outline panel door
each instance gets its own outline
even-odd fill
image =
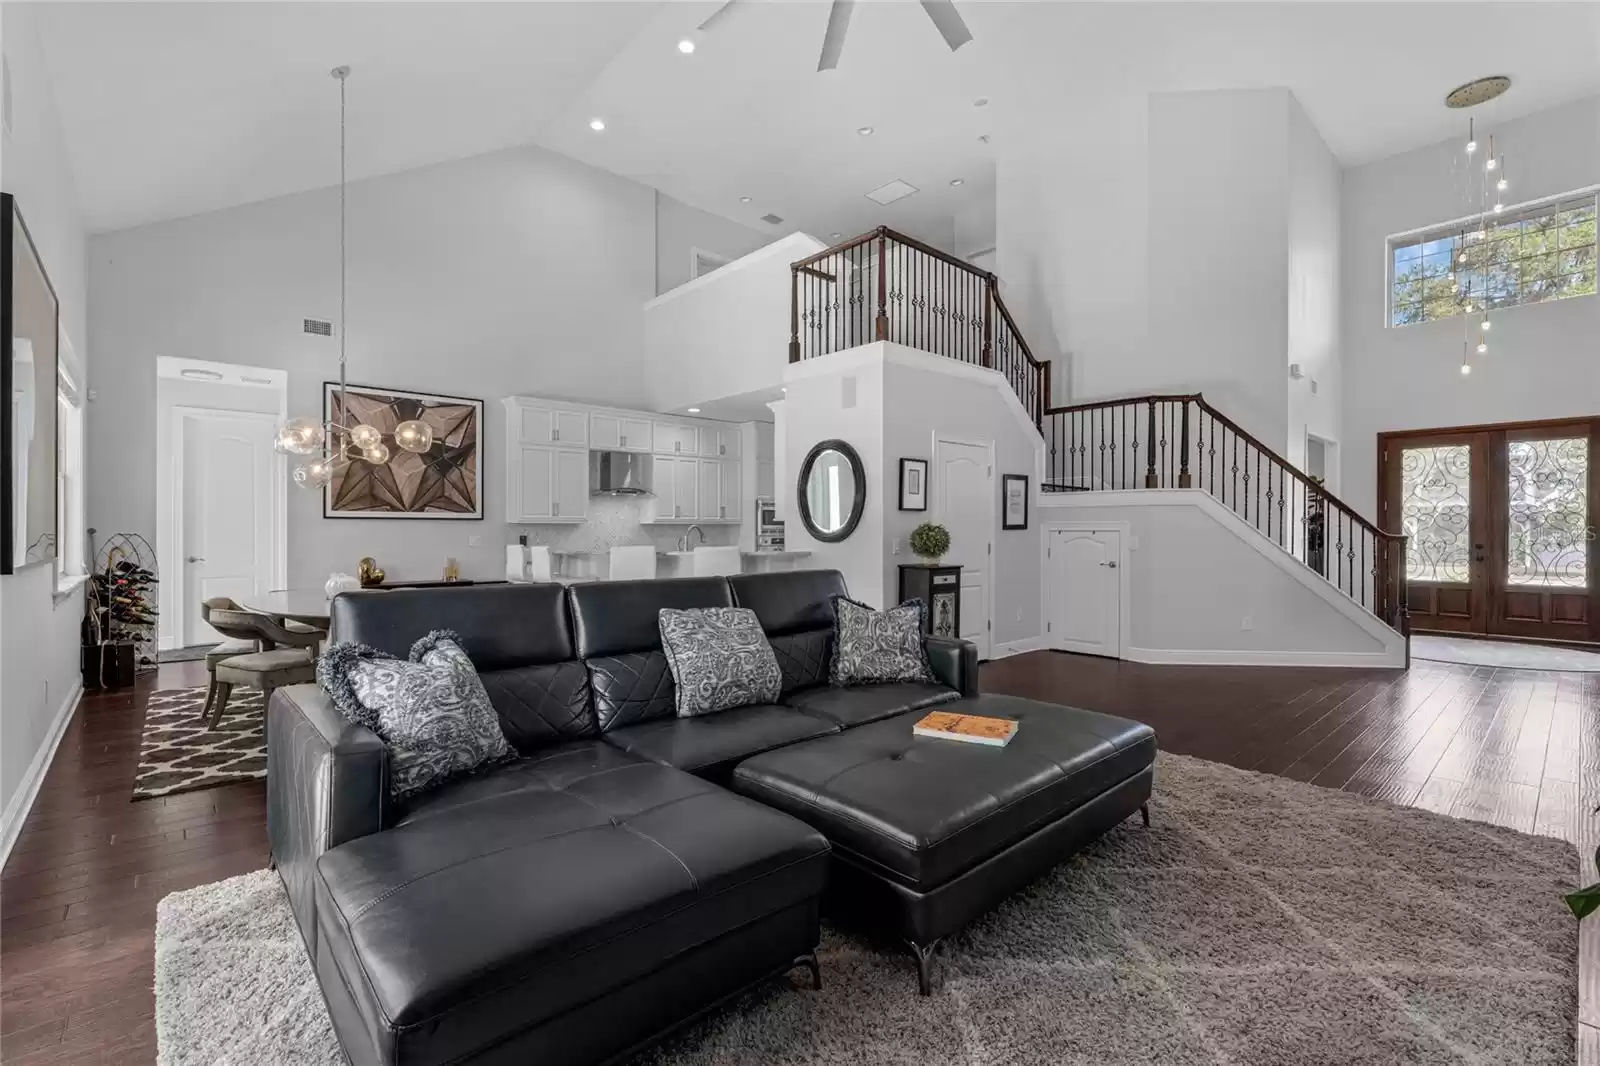
[[[555,432],[554,440],[559,443],[574,446],[587,446],[589,418],[587,414],[577,411],[558,410],[554,412]]]
[[[720,430],[714,426],[702,426],[697,428],[698,436],[698,454],[704,457],[715,458],[721,456],[721,439]]]
[[[1387,439],[1382,455],[1384,486],[1380,523],[1386,529],[1406,535],[1407,604],[1413,630],[1486,633],[1489,615],[1488,554],[1489,441],[1485,433],[1467,432]]]
[[[523,520],[547,519],[554,516],[557,490],[556,459],[557,450],[548,446],[525,446],[520,449],[519,508],[518,517]]]
[[[1600,593],[1596,580],[1600,551],[1596,536],[1596,509],[1600,502],[1600,476],[1595,460],[1600,441],[1600,420],[1501,430],[1495,433],[1490,480],[1491,535],[1488,550],[1489,632],[1497,635],[1583,642],[1600,641]]]
[[[698,493],[699,461],[693,458],[674,458],[674,469],[675,517],[684,518],[692,518],[698,515]]]
[[[622,450],[648,452],[652,447],[652,427],[650,422],[638,419],[622,419],[620,427],[619,446]],[[592,444],[591,447],[599,447]]]
[[[1121,533],[1113,530],[1055,530],[1050,532],[1047,543],[1047,635],[1052,646],[1069,652],[1121,658],[1121,582],[1120,577]]]
[[[239,601],[270,587],[272,539],[273,428],[269,420],[195,414],[182,417],[183,596],[185,604],[196,605],[206,598],[225,596]],[[184,646],[216,643],[221,637],[201,617],[197,607],[184,611]]]
[[[698,464],[698,490],[697,513],[700,518],[706,520],[717,520],[721,518],[721,462],[711,459],[701,459]]]
[[[653,459],[652,480],[652,490],[655,496],[657,519],[674,517],[677,505],[676,484],[677,459],[667,456],[657,456]]]
[[[519,442],[529,444],[542,444],[554,441],[556,429],[554,410],[543,407],[522,406],[518,409],[520,414],[520,423]]]
[[[555,455],[555,477],[556,493],[554,507],[554,517],[564,519],[581,519],[586,515],[588,499],[588,452],[569,449],[559,449]]]
[[[726,426],[719,431],[720,451],[722,459],[737,459],[741,457],[741,429],[737,426]]]
[[[721,499],[721,519],[732,522],[740,522],[743,518],[742,485],[742,469],[740,463],[725,461],[719,464],[722,472]]]
[[[947,526],[953,546],[945,561],[961,565],[961,637],[977,644],[980,658],[989,658],[991,651],[990,609],[989,604],[991,549],[996,521],[990,445],[986,442],[937,440],[935,451],[935,507],[938,521]]]
[[[590,437],[591,447],[602,450],[615,450],[621,448],[622,432],[622,419],[618,416],[595,413],[590,418]]]

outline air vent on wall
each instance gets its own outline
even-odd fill
[[[329,337],[333,336],[333,326],[332,321],[308,318],[303,320],[303,331],[308,334]]]
[[[771,213],[760,216],[760,220],[771,225],[777,225],[783,222],[783,218]]]

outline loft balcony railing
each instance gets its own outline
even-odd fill
[[[1144,396],[1046,409],[1042,427],[1046,449],[1045,492],[1178,488],[1205,490],[1265,537],[1336,586],[1394,630],[1408,636],[1406,557],[1406,536],[1384,532],[1213,407],[1200,394]]]
[[[996,275],[886,227],[878,227],[792,264],[790,363],[821,356],[875,341],[891,341],[993,370],[1004,376],[1037,426],[1042,424],[1050,393],[1050,367],[1034,358],[998,291]]]

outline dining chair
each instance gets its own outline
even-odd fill
[[[656,577],[657,559],[655,546],[617,546],[611,548],[609,554],[609,580],[650,579]]]
[[[225,659],[262,650],[260,642],[254,633],[234,636],[223,634],[225,638],[205,653],[204,659],[208,676],[208,688],[202,712],[202,719],[208,714],[217,689],[217,683],[215,674],[216,666]],[[213,597],[202,601],[200,608],[201,617],[206,623],[211,624],[213,610],[243,611],[242,607],[229,597]]]
[[[736,546],[723,546],[707,547],[703,546],[695,549],[691,558],[692,564],[691,571],[694,576],[724,576],[741,574],[741,550]]]
[[[262,689],[263,714],[274,690],[285,685],[312,682],[316,677],[316,649],[325,635],[320,629],[307,632],[291,630],[264,615],[249,611],[212,607],[208,621],[219,632],[234,639],[254,639],[261,649],[224,658],[214,666],[212,692],[208,694],[207,706],[210,710],[209,731],[219,725],[233,688],[238,684]]]

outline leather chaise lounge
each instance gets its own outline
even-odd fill
[[[439,627],[460,633],[518,759],[397,805],[388,795],[386,748],[375,734],[344,719],[314,684],[279,689],[268,710],[269,830],[274,858],[346,1056],[355,1064],[614,1062],[756,984],[804,965],[820,987],[815,954],[824,899],[841,914],[874,922],[923,949],[1146,800],[1155,742],[1145,727],[1075,710],[1078,726],[1024,727],[1064,760],[1054,776],[1008,749],[951,800],[971,809],[956,845],[890,823],[908,815],[879,793],[813,789],[822,807],[873,806],[911,866],[896,867],[895,845],[854,836],[799,797],[807,773],[829,760],[888,759],[926,708],[977,698],[976,650],[967,642],[929,638],[925,646],[939,683],[829,687],[833,601],[845,585],[833,570],[561,586],[521,585],[344,594],[332,604],[333,635],[403,657],[416,639]],[[780,702],[680,720],[656,619],[661,607],[751,607],[769,637],[784,675]],[[1085,777],[1070,769],[1073,744],[1102,752],[1111,734],[1131,753]],[[1009,773],[1019,818],[971,802],[971,788],[999,787]],[[841,887],[871,871],[859,908],[835,907]],[[910,772],[898,787],[926,793]],[[902,902],[905,894],[932,899],[926,907]]]

